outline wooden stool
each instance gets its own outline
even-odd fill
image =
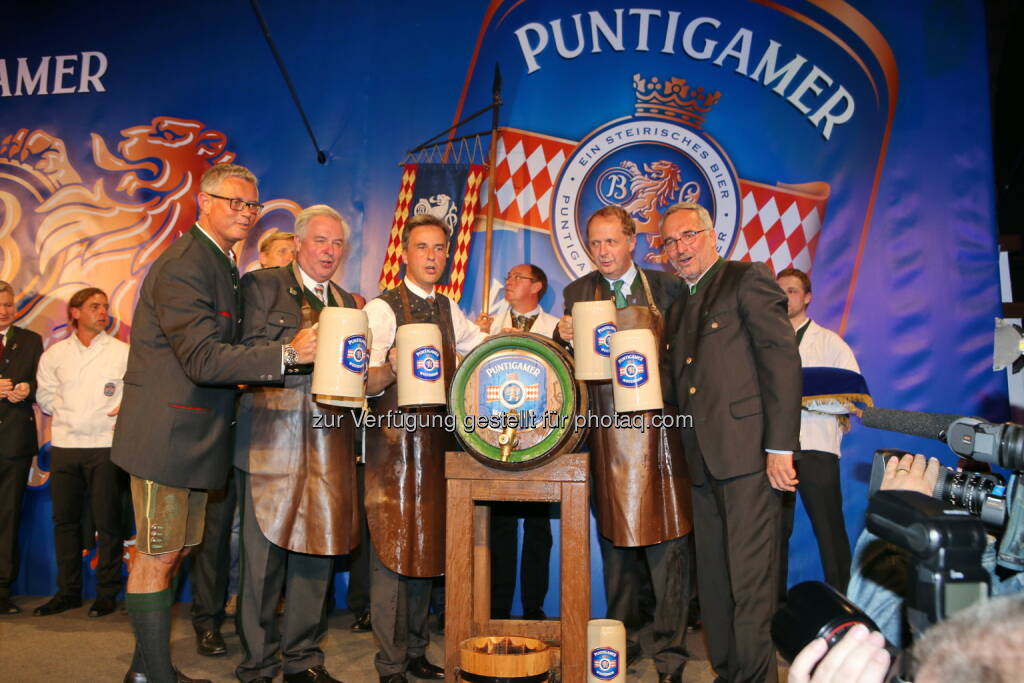
[[[590,563],[588,485],[588,457],[586,453],[562,454],[547,464],[525,471],[504,470],[485,466],[465,452],[447,452],[446,457],[447,501],[446,516],[446,565],[445,658],[446,680],[455,681],[460,643],[470,637],[486,635],[516,635],[561,644],[562,682],[583,683],[586,679],[587,624],[590,616]],[[491,620],[491,580],[489,534],[490,507],[477,501],[557,502],[561,504],[560,582],[560,620]]]

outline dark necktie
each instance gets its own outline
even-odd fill
[[[4,356],[5,348],[5,339],[7,332],[5,331],[4,333],[0,333],[0,360],[2,360]]]
[[[518,330],[529,331],[537,317],[536,315],[530,316],[513,313],[512,316],[513,328]]]

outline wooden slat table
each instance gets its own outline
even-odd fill
[[[446,555],[445,658],[446,680],[455,681],[459,657],[459,644],[467,638],[484,635],[512,635],[529,637],[561,644],[562,680],[566,683],[583,683],[586,679],[586,654],[587,624],[590,617],[590,559],[588,491],[588,457],[586,453],[564,454],[544,465],[523,472],[487,467],[465,452],[447,452],[446,457],[447,498],[446,519]],[[560,584],[560,620],[491,620],[489,521],[490,509],[484,501],[554,502],[561,504]]]

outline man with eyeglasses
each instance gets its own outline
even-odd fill
[[[681,429],[686,461],[693,484],[693,506],[700,601],[712,667],[720,678],[731,681],[777,681],[777,670],[769,623],[775,610],[781,509],[779,491],[792,491],[797,484],[792,467],[793,452],[798,449],[802,378],[794,331],[788,320],[786,298],[765,263],[725,261],[717,255],[715,231],[707,209],[688,201],[666,209],[661,218],[661,234],[666,255],[686,284],[669,313],[667,324],[666,396],[675,395],[680,413],[693,415],[693,429]]]
[[[222,163],[207,170],[200,181],[198,221],[154,262],[144,280],[133,318],[132,339],[124,381],[123,398],[114,433],[111,459],[130,474],[137,532],[136,555],[127,583],[126,605],[137,642],[126,683],[193,681],[172,666],[169,644],[175,573],[190,548],[201,542],[208,490],[224,487],[231,464],[232,431],[237,385],[280,382],[287,367],[313,361],[317,339],[314,330],[302,330],[288,343],[251,348],[240,345],[242,306],[238,272],[232,246],[245,237],[260,215],[256,177],[246,168]]]
[[[550,523],[551,507],[548,503],[492,503],[490,528],[492,619],[510,619],[515,586],[518,549],[518,520],[523,519],[523,548],[520,566],[520,587],[524,618],[530,620],[545,619],[543,604],[548,590],[550,554],[552,539]],[[520,264],[511,268],[505,277],[504,296],[510,308],[498,317],[480,317],[477,322],[488,322],[487,332],[494,334],[518,329],[552,338],[559,319],[541,310],[540,301],[547,289],[548,281],[543,269],[531,264]]]
[[[623,621],[627,629],[627,662],[642,657],[644,644],[650,644],[660,683],[679,683],[688,655],[685,645],[689,606],[693,591],[693,543],[691,534],[690,487],[686,473],[678,430],[653,426],[659,411],[644,412],[645,429],[596,428],[591,432],[590,443],[593,500],[602,556],[609,618]],[[556,339],[573,340],[571,309],[576,302],[612,299],[616,304],[618,329],[649,328],[660,341],[665,314],[681,292],[681,280],[671,273],[637,268],[633,260],[637,232],[633,218],[621,207],[607,206],[592,214],[586,225],[588,249],[597,269],[568,285],[563,292],[566,315],[559,322]],[[611,382],[589,382],[592,410],[599,415],[614,415]]]

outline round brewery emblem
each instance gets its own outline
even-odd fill
[[[707,134],[668,120],[644,117],[633,117],[612,122],[591,134],[579,144],[562,168],[552,196],[552,237],[556,252],[568,274],[575,279],[595,269],[586,248],[584,231],[586,218],[603,206],[616,205],[625,209],[637,222],[638,238],[635,258],[639,263],[659,260],[658,222],[663,209],[683,201],[695,201],[707,208],[715,224],[718,253],[727,255],[734,243],[740,216],[740,198],[737,177],[729,159],[716,142]]]
[[[354,373],[360,374],[366,370],[367,361],[366,340],[364,335],[351,335],[344,340],[342,348],[342,363],[345,368]]]
[[[617,677],[620,671],[619,653],[615,649],[606,647],[599,647],[591,650],[591,672],[592,676],[600,680],[611,680]]]
[[[424,381],[437,381],[441,376],[441,372],[442,368],[440,351],[435,346],[424,346],[418,348],[413,351],[413,375],[417,378]]]

